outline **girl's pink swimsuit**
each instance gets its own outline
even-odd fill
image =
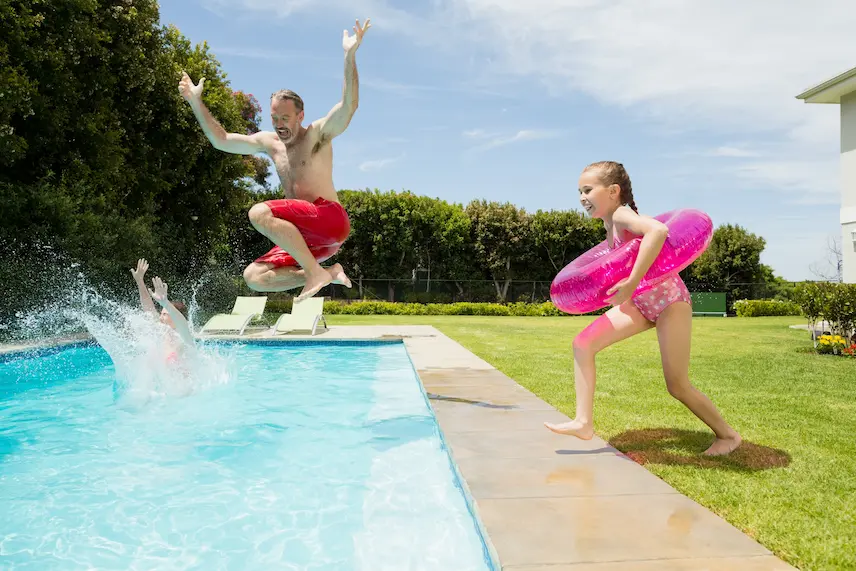
[[[675,302],[685,302],[692,306],[691,297],[685,284],[678,274],[674,274],[647,291],[630,299],[645,318],[655,323],[664,309]],[[613,249],[618,247],[622,242],[615,236]]]

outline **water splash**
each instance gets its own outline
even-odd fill
[[[116,403],[123,407],[138,408],[158,399],[185,397],[229,382],[236,377],[236,361],[230,357],[228,348],[199,344],[187,347],[172,328],[160,322],[157,317],[143,311],[139,306],[109,298],[89,283],[81,270],[72,275],[67,272],[67,287],[58,295],[38,309],[17,313],[13,328],[17,339],[34,341],[77,334],[85,331],[108,354],[115,368],[113,392]],[[191,302],[187,304],[191,331],[196,330],[193,321],[199,310],[196,295],[205,281],[194,283]],[[69,270],[77,269],[72,265]]]

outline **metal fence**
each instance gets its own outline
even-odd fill
[[[508,283],[485,280],[453,281],[449,280],[365,279],[354,279],[351,289],[338,285],[328,286],[323,292],[324,296],[334,300],[365,300],[424,303],[485,302],[519,302],[536,303],[550,301],[550,281],[512,280]],[[729,309],[736,299],[790,299],[793,290],[798,282],[787,282],[773,285],[765,283],[731,283],[726,287],[716,284],[686,282],[690,292],[726,292]],[[291,297],[292,291],[284,296]]]

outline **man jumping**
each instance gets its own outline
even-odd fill
[[[337,252],[350,233],[350,219],[340,203],[332,179],[332,139],[345,131],[358,107],[358,77],[355,60],[355,54],[370,23],[368,19],[362,27],[357,19],[353,37],[344,30],[345,74],[342,101],[336,104],[326,116],[304,127],[304,104],[299,95],[289,90],[281,90],[271,95],[271,117],[275,132],[263,131],[250,135],[227,133],[212,116],[201,100],[204,78],[196,86],[184,72],[178,89],[190,105],[204,132],[214,147],[225,152],[246,155],[263,152],[270,156],[280,179],[285,198],[255,204],[249,211],[249,218],[254,228],[276,244],[269,252],[257,259],[244,270],[243,276],[250,289],[267,292],[282,291],[304,286],[296,301],[311,297],[328,284],[334,283],[352,287],[340,263],[326,269],[319,265]]]

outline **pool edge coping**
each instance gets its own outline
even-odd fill
[[[447,460],[449,468],[453,474],[455,487],[461,492],[469,514],[473,521],[482,546],[484,555],[490,571],[502,571],[503,567],[499,554],[488,531],[483,518],[480,513],[476,499],[455,458],[440,420],[436,414],[436,410],[431,404],[427,389],[414,360],[407,342],[407,338],[402,338],[402,344],[413,374],[417,382],[425,404],[436,426],[441,446]]]

